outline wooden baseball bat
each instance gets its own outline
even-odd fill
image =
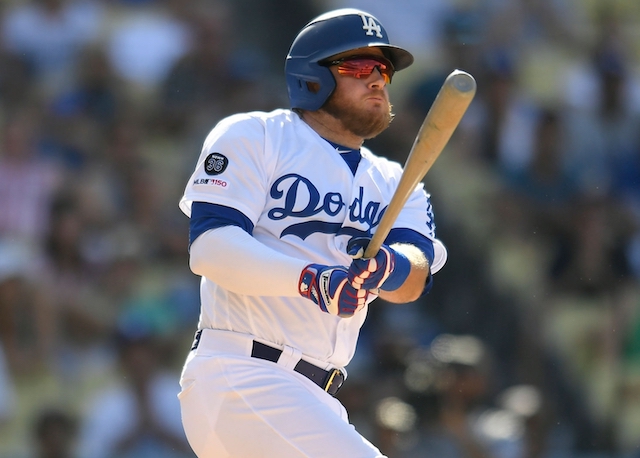
[[[476,93],[476,81],[469,73],[456,69],[448,75],[438,93],[421,126],[405,163],[403,173],[391,201],[386,209],[376,230],[364,253],[364,258],[370,258],[376,255],[392,227],[397,217],[417,185],[424,177],[441,153],[466,111]]]

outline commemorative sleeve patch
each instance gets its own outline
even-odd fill
[[[228,161],[227,157],[217,152],[215,152],[208,155],[204,163],[204,169],[207,175],[213,176],[218,175],[224,172],[228,165]]]
[[[194,178],[192,184],[195,186],[210,186],[225,189],[228,187],[229,183],[225,180],[213,178]]]

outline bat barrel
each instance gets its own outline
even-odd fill
[[[469,73],[456,69],[447,76],[419,131],[405,164],[403,173],[393,197],[386,209],[374,234],[364,253],[365,259],[375,256],[404,205],[417,184],[421,181],[444,148],[475,95],[476,89],[476,81]]]

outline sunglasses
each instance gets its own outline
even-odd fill
[[[369,77],[376,68],[383,77],[386,84],[390,84],[395,70],[392,63],[388,60],[382,57],[376,56],[361,56],[355,55],[324,63],[325,66],[337,66],[338,73],[341,75],[354,77],[360,79]]]

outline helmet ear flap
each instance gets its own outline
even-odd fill
[[[286,74],[289,96],[290,100],[295,101],[295,106],[291,107],[312,111],[315,111],[321,108],[325,101],[328,99],[335,89],[336,85],[335,79],[329,68],[323,67],[317,64],[311,63],[299,62],[289,61],[287,75]],[[310,65],[317,67],[312,72],[307,69],[300,69],[300,71],[295,71],[298,65],[306,67]]]

